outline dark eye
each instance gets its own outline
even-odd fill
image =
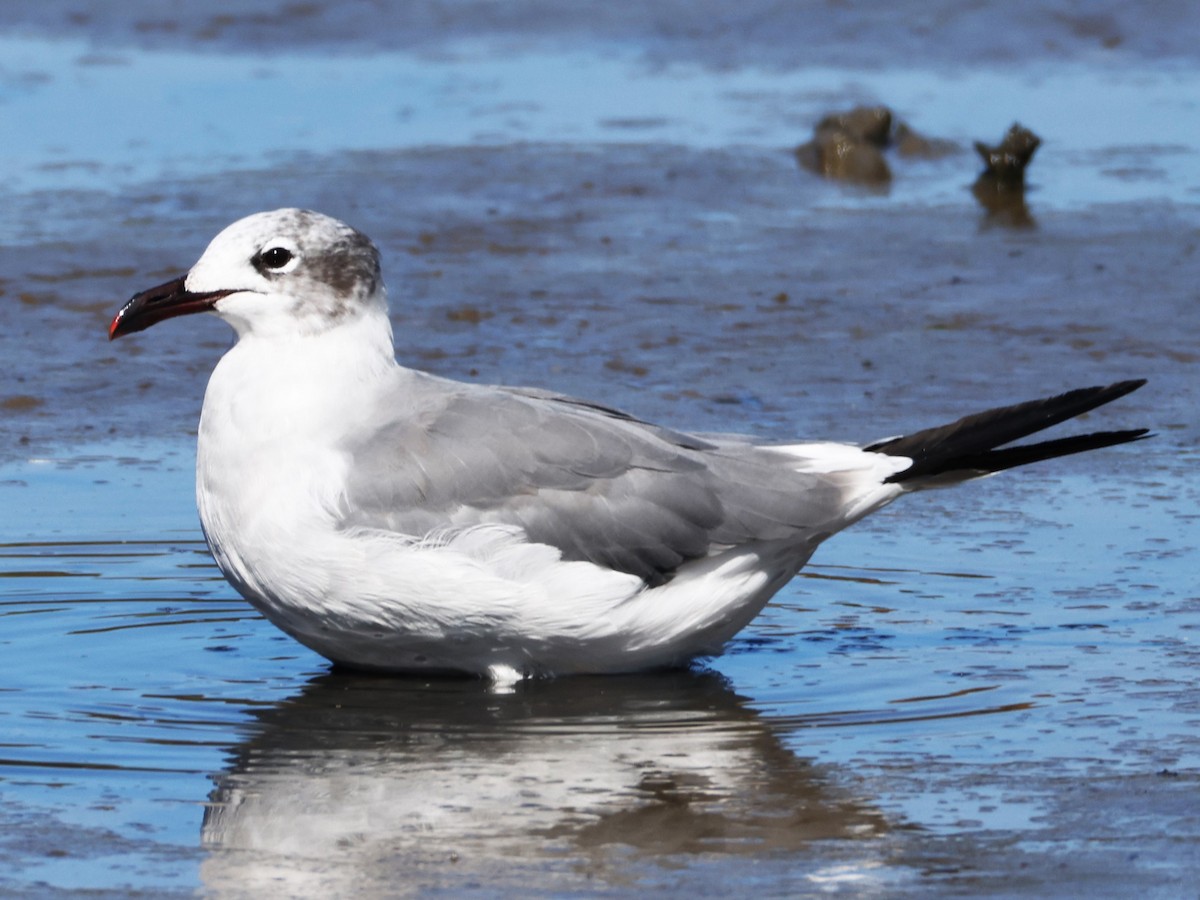
[[[280,269],[287,265],[292,259],[293,255],[291,251],[283,247],[276,246],[263,251],[260,258],[262,263],[266,268],[273,269]]]

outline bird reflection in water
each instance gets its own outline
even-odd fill
[[[424,883],[451,887],[486,878],[492,887],[519,887],[526,878],[537,878],[540,889],[637,880],[638,867],[678,867],[732,855],[793,858],[814,840],[853,839],[864,866],[877,851],[868,840],[890,829],[882,813],[831,783],[826,773],[787,750],[769,724],[714,673],[681,671],[651,675],[524,682],[503,693],[475,680],[394,680],[334,672],[314,679],[296,696],[259,712],[213,792],[203,823],[203,840],[212,852],[202,871],[209,889],[330,891],[399,890],[399,881],[419,873]]]

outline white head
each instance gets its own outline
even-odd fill
[[[135,295],[115,316],[109,328],[110,339],[139,331],[165,319],[194,312],[212,311],[231,324],[241,336],[270,337],[320,334],[367,313],[386,313],[386,303],[377,250],[365,235],[337,220],[305,209],[282,209],[252,215],[231,224],[216,236],[188,275]]]

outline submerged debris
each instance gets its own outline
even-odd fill
[[[881,148],[888,146],[893,117],[889,108],[882,106],[874,107],[857,107],[844,113],[826,115],[813,130],[818,135],[824,132],[839,131],[856,140]]]
[[[1041,142],[1036,134],[1015,122],[998,145],[990,146],[976,140],[974,147],[984,161],[985,167],[972,186],[972,193],[987,212],[989,221],[1009,227],[1028,228],[1036,224],[1025,200],[1025,171]]]
[[[815,126],[813,139],[797,148],[795,153],[801,165],[825,177],[851,181],[871,185],[887,185],[893,177],[881,151],[886,146],[892,118],[890,110],[882,107],[858,107],[846,113],[826,116]]]
[[[847,112],[828,114],[815,126],[812,140],[796,148],[795,155],[802,166],[825,177],[880,187],[890,184],[892,174],[884,155],[884,149],[895,148],[903,157],[936,158],[958,150],[952,142],[926,138],[904,123],[895,119],[891,110],[885,106],[855,107]]]
[[[1024,172],[1041,142],[1039,136],[1015,122],[998,145],[989,146],[980,141],[974,142],[974,147],[985,163],[985,171],[980,175],[981,179],[988,177],[995,180],[999,184],[1023,189],[1024,179]]]

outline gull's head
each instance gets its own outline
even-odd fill
[[[251,335],[258,337],[309,335],[322,333],[368,313],[384,313],[386,305],[377,249],[366,236],[338,220],[308,210],[282,209],[252,215],[233,223],[217,235],[187,275],[136,295],[116,314],[109,328],[110,339],[140,331],[165,319],[196,312],[212,311],[231,324],[240,336]]]

